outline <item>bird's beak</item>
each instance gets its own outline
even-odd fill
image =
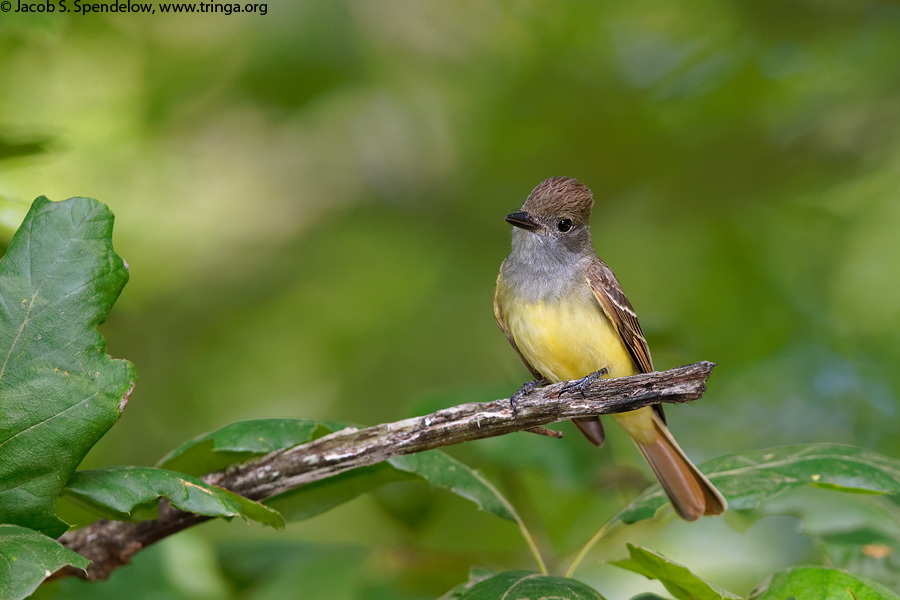
[[[507,215],[504,220],[512,225],[529,231],[533,231],[539,228],[541,226],[532,217],[528,212],[522,211],[523,212],[518,212]]]

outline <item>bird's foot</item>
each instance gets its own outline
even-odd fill
[[[608,374],[608,369],[605,367],[597,371],[593,372],[586,376],[578,380],[572,381],[560,389],[560,393],[567,393],[578,392],[583,398],[585,395],[585,389],[588,388],[598,380],[601,379]]]
[[[513,394],[510,398],[510,405],[514,415],[517,410],[517,405],[519,401],[536,389],[549,384],[547,379],[542,378],[529,381],[522,385],[520,389]]]

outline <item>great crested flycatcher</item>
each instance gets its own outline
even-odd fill
[[[650,353],[636,314],[612,271],[595,253],[589,229],[589,219],[593,201],[591,190],[573,178],[555,177],[538,184],[519,211],[504,217],[513,227],[511,252],[501,265],[494,296],[494,313],[498,324],[536,379],[557,382],[578,379],[605,368],[608,377],[622,377],[653,370]],[[725,511],[726,502],[719,492],[689,460],[668,431],[661,405],[611,415],[626,430],[650,465],[679,516],[691,522],[703,515],[718,515]],[[583,434],[597,446],[603,445],[605,437],[599,417],[574,420]]]

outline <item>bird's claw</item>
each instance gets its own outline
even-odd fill
[[[608,369],[605,367],[597,371],[593,372],[582,378],[571,382],[561,388],[559,393],[565,393],[578,392],[582,397],[586,397],[584,391],[594,383],[608,374]]]
[[[516,414],[518,402],[537,388],[547,385],[550,382],[546,379],[536,379],[527,382],[521,386],[522,387],[510,397],[510,404],[513,414]]]

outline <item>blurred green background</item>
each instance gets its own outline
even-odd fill
[[[658,370],[705,359],[719,363],[701,402],[668,410],[671,429],[694,460],[778,444],[823,441],[855,443],[897,457],[900,303],[900,8],[893,2],[834,0],[631,2],[336,1],[271,3],[263,15],[0,15],[0,237],[5,245],[36,195],[98,197],[116,212],[115,246],[131,267],[130,281],[103,330],[112,354],[136,362],[141,378],[121,420],[83,465],[150,464],[188,438],[241,418],[320,417],[372,425],[460,403],[509,396],[529,375],[492,320],[491,299],[497,268],[509,249],[509,226],[502,221],[541,179],[574,175],[594,190],[593,237],[599,254],[616,272],[640,314]],[[460,498],[398,483],[279,534],[239,523],[207,524],[146,550],[107,584],[55,583],[41,589],[42,598],[233,598],[426,599],[464,581],[469,567],[534,568],[515,526],[479,512]],[[521,511],[552,565],[564,564],[607,518],[652,481],[648,470],[620,430],[597,452],[566,423],[563,442],[522,433],[452,449],[450,453],[487,474]],[[625,541],[648,545],[735,592],[745,593],[776,567],[822,560],[820,547],[792,517],[767,517],[738,532],[722,519],[644,524],[615,531],[575,574],[611,598],[662,587],[599,562],[625,556]],[[886,575],[896,556],[856,565],[862,574]]]

